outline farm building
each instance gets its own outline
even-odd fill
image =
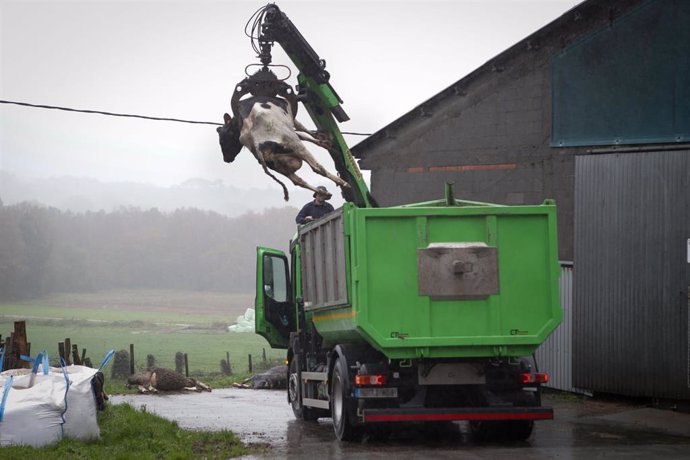
[[[690,325],[688,291],[690,280],[690,33],[690,2],[682,0],[590,0],[584,2],[358,144],[352,150],[363,169],[371,170],[372,192],[381,205],[387,206],[439,198],[445,182],[453,182],[458,198],[509,204],[536,204],[553,197],[558,205],[559,257],[564,262],[563,297],[566,321],[544,348],[543,359],[552,365],[559,388],[673,399],[690,399]]]

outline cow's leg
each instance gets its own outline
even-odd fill
[[[290,179],[294,185],[316,192],[318,190],[309,184],[300,177],[295,174],[301,167],[303,163],[302,159],[298,155],[290,153],[292,154],[277,154],[272,156],[272,161],[270,168]]]
[[[318,174],[328,178],[338,185],[342,187],[349,187],[349,184],[341,178],[330,173],[326,170],[302,144],[298,144],[294,146],[293,151],[303,160],[308,164],[314,172]]]
[[[274,162],[272,166],[273,169],[290,179],[294,185],[304,188],[316,193],[317,191],[316,187],[312,186],[296,174],[296,171],[300,169],[303,163],[302,158],[303,157],[292,154],[286,155],[274,155]],[[302,146],[305,151],[306,149]]]
[[[307,132],[300,131],[296,131],[297,136],[303,141],[307,141],[313,143],[318,146],[328,150],[332,147],[332,143],[329,138],[325,135],[321,134],[321,135],[314,136]]]
[[[294,185],[310,190],[316,193],[317,189],[308,183],[300,177],[295,173],[293,172],[294,173],[286,174],[286,177],[291,180]]]
[[[322,132],[318,132],[314,135],[301,123],[297,119],[293,119],[295,130],[295,132],[299,138],[305,141],[311,142],[319,146],[328,150],[332,147],[332,143],[330,138],[327,134]]]
[[[284,194],[284,200],[287,201],[289,200],[289,194],[287,189],[285,185],[278,179],[274,175],[269,172],[268,168],[275,170],[280,173],[286,175],[280,170],[276,168],[273,154],[268,147],[264,147],[262,151],[262,146],[258,146],[255,150],[252,150],[252,152],[256,152],[255,156],[262,166],[265,173],[275,181],[280,184],[283,190]],[[300,161],[298,168],[302,165]]]

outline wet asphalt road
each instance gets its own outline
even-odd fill
[[[432,426],[408,425],[396,427],[390,439],[385,442],[366,440],[360,443],[341,443],[335,440],[330,419],[322,419],[317,423],[299,422],[294,419],[284,391],[266,391],[231,389],[220,389],[207,394],[129,395],[111,397],[112,404],[126,402],[177,422],[183,428],[209,430],[231,429],[245,442],[268,445],[264,458],[343,458],[380,459],[393,457],[397,459],[442,458],[540,459],[545,458],[574,459],[613,458],[663,459],[690,458],[690,415],[620,403],[591,400],[582,401],[566,397],[546,395],[544,404],[554,407],[556,420],[537,422],[533,435],[527,442],[474,444],[464,423],[450,423]]]

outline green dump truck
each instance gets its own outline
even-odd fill
[[[549,377],[538,370],[531,355],[562,320],[559,302],[555,204],[549,200],[538,206],[506,206],[456,200],[448,184],[443,200],[386,208],[377,207],[336,123],[349,120],[331,83],[325,65],[287,16],[273,3],[255,12],[251,38],[263,68],[237,85],[231,104],[236,109],[243,95],[283,95],[295,110],[299,101],[305,106],[320,135],[330,139],[329,153],[340,176],[349,185],[341,188],[346,204],[328,216],[298,228],[287,255],[274,249],[257,248],[255,329],[275,348],[287,349],[289,403],[298,419],[309,420],[331,416],[337,438],[351,441],[367,430],[382,434],[395,422],[437,422],[467,420],[478,439],[502,435],[522,440],[531,434],[534,421],[554,418],[552,409],[541,406],[540,387]],[[271,50],[277,41],[300,71],[294,91],[270,72]]]
[[[562,320],[559,300],[555,205],[548,201],[538,206],[504,206],[456,200],[450,194],[444,200],[390,208],[359,208],[349,203],[329,216],[299,228],[288,255],[273,249],[257,248],[256,329],[274,348],[287,348],[288,374],[288,399],[297,418],[308,420],[331,416],[338,439],[354,439],[370,426],[392,422],[469,420],[476,437],[503,435],[518,439],[530,436],[534,420],[552,419],[552,410],[541,406],[540,387],[549,377],[537,371],[529,357]]]

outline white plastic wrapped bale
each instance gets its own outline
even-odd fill
[[[235,324],[228,327],[229,332],[255,332],[255,309],[248,308],[243,315],[238,316]]]
[[[68,438],[86,441],[99,439],[100,433],[97,418],[97,408],[95,396],[91,385],[91,381],[98,370],[90,367],[75,365],[64,367],[70,382],[69,390],[67,394],[67,407],[64,417],[65,421],[64,426],[64,436]]]
[[[0,377],[1,384],[4,391],[2,421],[0,421],[0,446],[17,445],[26,445],[34,447],[46,446],[61,441],[64,421],[62,416],[65,411],[68,387],[64,375],[48,374],[29,374],[24,376],[8,377]]]

